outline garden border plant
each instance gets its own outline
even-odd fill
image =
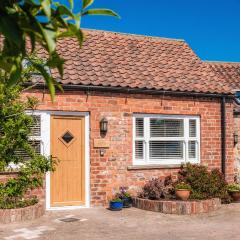
[[[118,195],[121,200],[122,198],[123,204],[123,208],[128,208],[132,206],[132,198],[130,193],[129,193],[127,189],[129,188],[125,187],[123,187],[123,186],[119,188],[119,192]]]
[[[122,210],[123,206],[123,200],[117,196],[113,197],[109,202],[109,209],[112,211],[118,211]]]
[[[234,202],[240,202],[240,185],[236,183],[232,183],[234,184],[229,184],[227,188],[229,194]]]
[[[145,210],[165,213],[170,214],[189,215],[193,214],[208,213],[221,207],[221,202],[228,203],[232,200],[231,199],[228,193],[228,185],[224,178],[223,174],[218,169],[208,170],[206,166],[187,163],[188,164],[182,165],[178,173],[178,179],[174,181],[172,180],[171,176],[155,178],[150,180],[143,186],[142,190],[137,197],[133,197],[133,206]],[[188,192],[188,196],[182,194],[181,196],[177,194],[178,189],[183,192],[187,190]],[[188,197],[191,190],[190,199]],[[176,200],[178,199],[183,201]]]
[[[143,186],[142,191],[139,195],[140,198],[146,198],[152,200],[169,199],[173,198],[174,190],[173,181],[171,176],[168,176],[163,179],[164,178],[154,178],[146,183],[144,187]]]
[[[143,198],[153,200],[159,200],[163,199],[170,200],[176,198],[175,191],[176,187],[180,187],[179,184],[183,183],[191,188],[190,200],[203,200],[215,198],[219,198],[225,203],[230,203],[231,199],[228,193],[228,186],[226,182],[222,173],[218,169],[214,169],[209,171],[206,166],[195,164],[186,163],[188,164],[182,165],[178,173],[178,178],[174,183],[170,175],[165,178],[155,178],[147,182],[138,196],[139,198]]]
[[[175,187],[175,194],[178,199],[186,201],[187,199],[188,201],[192,188],[191,190],[191,186],[187,183],[183,182],[180,182],[176,184]]]
[[[200,200],[204,199],[219,198],[225,203],[229,203],[230,201],[230,197],[228,193],[227,188],[228,185],[225,179],[223,174],[221,173],[219,169],[214,169],[210,170],[205,166],[197,164],[192,164],[188,163],[186,164],[181,166],[181,168],[179,172],[178,173],[178,181],[188,183],[191,187],[192,191],[190,197],[190,199],[195,199]]]

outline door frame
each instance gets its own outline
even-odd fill
[[[77,206],[51,207],[50,202],[50,196],[51,198],[50,189],[50,180],[51,182],[50,172],[46,172],[46,179],[45,177],[46,183],[45,197],[46,205],[46,210],[67,210],[81,208],[89,208],[90,206],[90,146],[89,139],[90,131],[89,112],[79,112],[73,111],[75,112],[63,111],[48,111],[34,110],[32,113],[35,115],[41,115],[41,153],[46,156],[50,156],[51,152],[50,146],[51,140],[50,138],[51,134],[51,115],[62,116],[81,116],[85,118],[85,133],[84,131],[85,137],[85,205]]]

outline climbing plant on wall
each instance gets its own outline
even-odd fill
[[[10,179],[4,183],[0,183],[0,208],[8,208],[25,206],[36,202],[36,199],[24,199],[27,190],[42,186],[44,174],[48,171],[52,171],[54,166],[52,159],[37,153],[35,149],[29,141],[29,137],[31,133],[31,129],[33,122],[33,116],[26,114],[26,110],[34,111],[34,109],[37,103],[36,99],[30,97],[25,99],[21,99],[21,92],[24,88],[20,85],[9,87],[5,84],[5,78],[0,77],[0,171],[11,171],[13,166],[15,171],[18,170],[18,177]],[[16,154],[19,152],[23,152],[26,154]],[[28,155],[27,160],[24,156]]]

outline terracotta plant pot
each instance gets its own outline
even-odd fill
[[[231,195],[229,196],[231,196],[234,202],[240,202],[240,191],[232,191],[228,193]]]
[[[175,192],[177,199],[179,199],[183,201],[185,201],[189,199],[190,194],[190,190],[184,189],[177,189]]]

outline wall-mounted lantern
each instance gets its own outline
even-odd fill
[[[234,145],[235,147],[238,143],[238,134],[236,133],[234,133]]]
[[[101,119],[100,124],[100,133],[102,134],[106,134],[108,130],[108,121],[105,117]]]

